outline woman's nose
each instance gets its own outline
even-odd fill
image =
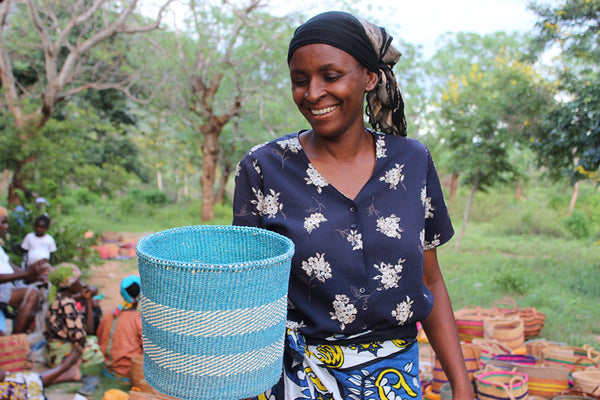
[[[314,102],[320,98],[324,93],[325,92],[324,87],[321,81],[317,79],[311,79],[311,80],[308,86],[305,94],[305,98],[309,101]]]

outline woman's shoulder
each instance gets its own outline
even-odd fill
[[[429,156],[430,152],[426,145],[417,139],[402,136],[386,134],[380,132],[376,132],[376,139],[379,145],[394,151],[392,152],[405,152],[420,154],[427,156]]]
[[[244,158],[247,159],[259,159],[273,155],[281,154],[283,152],[290,152],[297,153],[302,148],[298,139],[298,132],[290,133],[269,141],[258,144],[251,148],[246,154]]]

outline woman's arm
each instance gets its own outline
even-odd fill
[[[474,400],[473,385],[468,376],[457,330],[449,295],[438,263],[436,249],[424,251],[424,266],[423,281],[432,293],[434,297],[434,305],[430,314],[422,323],[430,343],[436,355],[439,360],[452,388],[453,400]]]

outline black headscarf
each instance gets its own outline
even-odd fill
[[[378,74],[379,78],[377,86],[371,91],[367,93],[367,113],[372,127],[385,133],[406,136],[406,122],[404,114],[404,102],[392,69],[401,56],[398,50],[391,45],[393,38],[382,28],[360,19],[346,12],[330,11],[315,16],[297,28],[290,42],[288,53],[288,65],[295,50],[305,45],[318,43],[331,45],[344,51],[356,58],[367,69]]]

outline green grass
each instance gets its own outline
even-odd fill
[[[600,246],[594,244],[592,240],[582,240],[547,237],[526,237],[511,235],[501,236],[490,234],[484,224],[470,224],[457,254],[454,249],[454,239],[439,249],[439,259],[448,289],[455,309],[470,306],[493,307],[494,301],[506,296],[512,297],[519,307],[533,307],[547,314],[546,323],[540,335],[550,340],[564,342],[574,345],[595,344],[594,339],[600,332],[600,320],[598,310],[600,302]]]

